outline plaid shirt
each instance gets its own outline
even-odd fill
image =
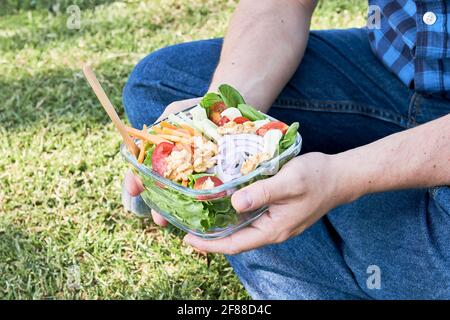
[[[450,10],[450,0],[439,1],[433,0],[369,0],[369,18],[368,22],[369,38],[372,49],[386,67],[396,74],[403,83],[419,92],[437,94],[450,97]],[[378,11],[381,18],[379,24],[374,23]]]

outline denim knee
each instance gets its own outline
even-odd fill
[[[270,290],[270,281],[267,281],[259,271],[261,269],[270,269],[270,264],[262,268],[260,264],[267,264],[265,260],[266,253],[264,248],[261,248],[249,251],[235,255],[225,255],[230,264],[249,294],[254,299],[262,299],[269,298],[268,294]]]
[[[172,102],[201,96],[207,91],[209,83],[219,59],[222,41],[221,39],[211,39],[178,44],[160,49],[152,53],[139,62],[132,72],[123,91],[123,101],[128,118],[134,127],[140,127],[144,124],[152,124],[164,110],[166,106]]]
[[[160,89],[162,81],[169,82],[167,68],[167,61],[169,58],[170,47],[155,51],[144,58],[135,66],[128,79],[123,90],[122,98],[126,114],[133,127],[140,128],[145,124],[149,124],[154,123],[164,110],[167,103],[160,93]]]
[[[430,192],[432,199],[437,202],[441,209],[450,216],[450,186],[442,186],[440,187],[436,187],[431,189]]]
[[[429,190],[430,198],[428,202],[427,224],[427,228],[431,240],[431,244],[436,256],[440,257],[444,261],[446,273],[450,281],[450,273],[449,269],[450,263],[450,233],[448,232],[450,225],[450,186],[442,186],[440,187],[435,187]]]

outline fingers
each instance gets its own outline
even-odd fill
[[[243,212],[258,209],[264,206],[285,198],[287,187],[283,181],[282,176],[276,176],[263,180],[258,181],[242,189],[237,191],[233,194],[231,199],[233,207],[239,212]]]
[[[139,177],[138,177],[130,170],[128,170],[125,175],[124,182],[125,189],[126,189],[128,193],[132,196],[138,196],[144,189],[143,185]]]
[[[184,239],[186,243],[196,248],[197,250],[216,253],[231,254],[231,255],[257,248],[267,244],[274,243],[278,241],[277,237],[274,236],[274,231],[275,227],[269,213],[262,216],[250,226],[239,231],[225,238],[214,240],[205,240],[188,233]]]
[[[167,226],[168,222],[158,213],[154,210],[151,210],[151,212],[153,220],[155,223],[156,224],[162,227],[163,227]]]
[[[131,170],[128,170],[125,175],[124,182],[125,187],[128,193],[132,196],[138,196],[144,189],[143,185],[139,177],[134,174]],[[168,223],[162,216],[155,211],[151,210],[152,217],[154,222],[158,225],[163,227],[167,225]]]

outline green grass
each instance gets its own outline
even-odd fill
[[[121,92],[128,75],[137,61],[153,50],[173,43],[221,36],[236,2],[219,0],[120,1],[60,1],[59,11],[51,15],[46,8],[57,1],[7,1],[0,6],[0,265],[0,298],[51,299],[65,298],[114,299],[130,298],[191,299],[232,299],[249,298],[222,255],[215,255],[208,269],[205,258],[196,254],[182,243],[182,233],[173,228],[159,229],[150,220],[140,220],[123,210],[120,200],[121,179],[126,166],[118,153],[120,139],[83,78],[80,67],[85,62],[91,63],[122,117]],[[327,0],[320,4],[312,27],[321,29],[363,25],[365,4],[362,0]],[[82,29],[73,31],[67,28],[65,10],[68,3],[79,3],[82,8]]]

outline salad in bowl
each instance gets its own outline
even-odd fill
[[[231,195],[237,190],[255,181],[276,173],[282,165],[297,155],[300,151],[302,139],[298,132],[299,124],[295,122],[289,125],[275,119],[259,111],[245,102],[239,92],[227,84],[222,84],[217,93],[210,92],[203,97],[199,104],[179,113],[171,114],[165,119],[141,130],[128,127],[127,132],[137,140],[140,149],[139,156],[132,155],[123,144],[120,152],[140,175],[145,189],[141,196],[146,204],[160,213],[171,223],[185,231],[206,238],[218,238],[226,236],[247,225],[259,217],[267,208],[261,208],[255,211],[237,214],[231,204]]]

